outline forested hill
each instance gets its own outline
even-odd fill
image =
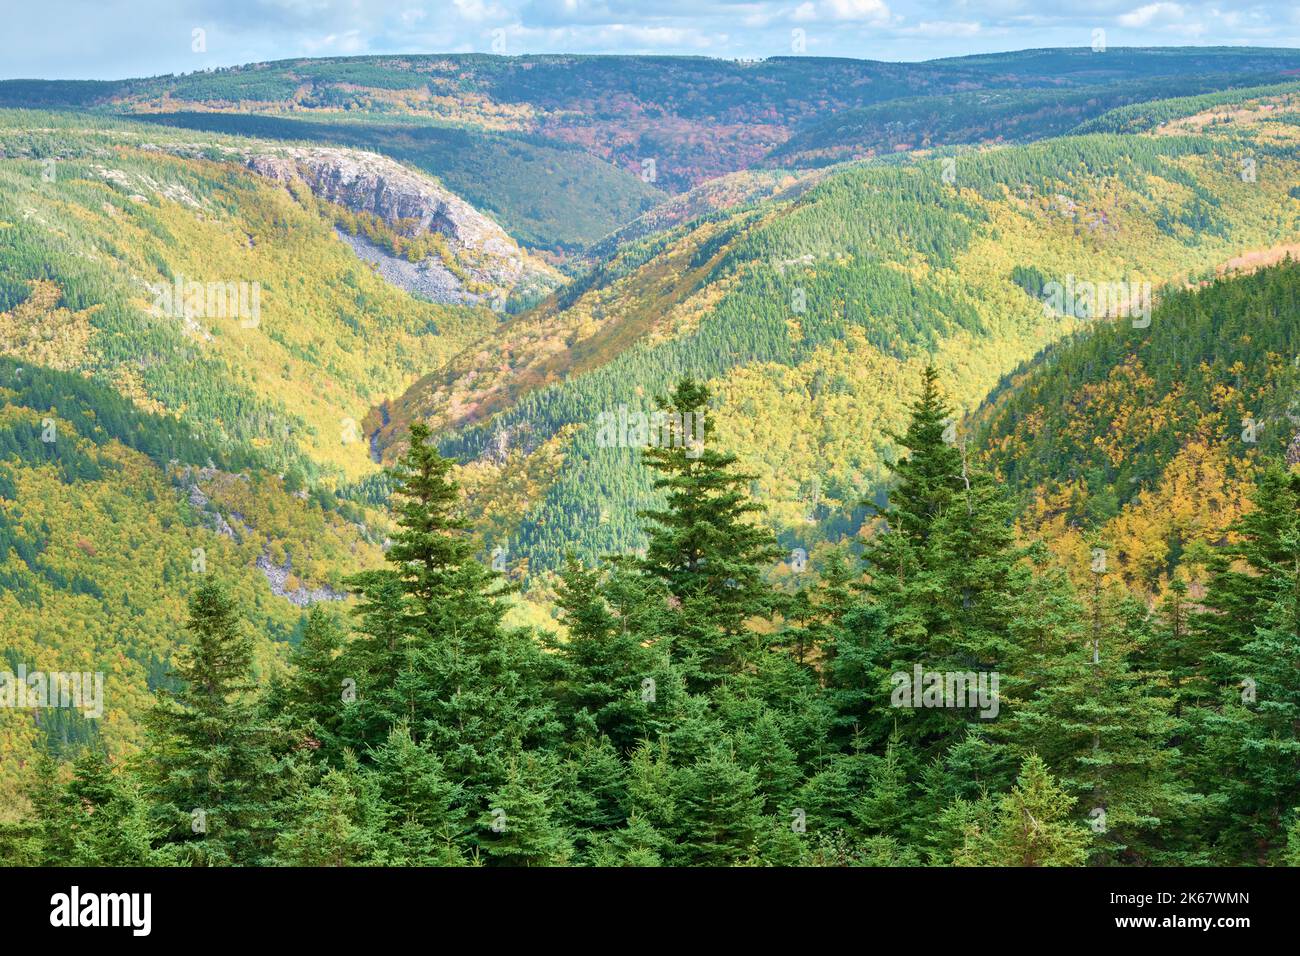
[[[1005,379],[974,418],[973,444],[984,452],[991,467],[1020,497],[1025,531],[1046,536],[1076,568],[1090,545],[1108,544],[1111,570],[1143,594],[1163,595],[1179,568],[1198,581],[1197,556],[1222,538],[1244,507],[1252,478],[1263,462],[1300,457],[1300,266],[1290,259],[1249,274],[1167,291],[1147,327],[1134,327],[1132,321],[1102,321],[1053,347]]]
[[[301,60],[115,83],[0,82],[0,145],[0,668],[102,674],[105,710],[0,706],[0,864],[1008,865],[1300,863],[1300,697],[1295,686],[1300,526],[1300,265],[1300,52],[1209,48],[1191,50],[1049,50],[908,64],[787,57],[747,63],[696,58],[423,56]],[[894,676],[917,668],[1005,679],[979,707],[896,704]],[[682,416],[692,441],[650,430],[652,412]]]
[[[297,464],[310,475],[360,476],[375,470],[357,425],[371,406],[441,363],[497,321],[486,296],[508,294],[514,278],[549,271],[525,256],[495,225],[428,183],[422,198],[434,228],[383,219],[362,207],[375,192],[357,191],[357,213],[340,204],[352,198],[345,192],[318,195],[294,170],[293,157],[264,142],[230,139],[69,114],[0,112],[0,335],[6,355],[54,369],[86,372],[148,410],[173,414],[214,444],[253,453],[278,470]],[[385,281],[339,237],[347,232],[375,258],[414,269],[421,259],[463,297],[439,304]],[[319,176],[348,168],[345,154],[311,167]],[[382,338],[384,349],[365,347]],[[261,163],[265,176],[247,165]]]
[[[224,112],[310,115],[325,119],[406,118],[503,135],[509,139],[474,140],[508,166],[513,155],[536,151],[532,143],[572,147],[675,192],[755,164],[804,127],[844,111],[905,98],[979,90],[1074,89],[1133,81],[1146,98],[1177,95],[1193,74],[1221,76],[1203,89],[1232,84],[1231,76],[1274,76],[1300,69],[1300,51],[1245,48],[1042,50],[914,63],[785,56],[750,62],[695,57],[448,54],[287,60],[190,74],[97,83],[89,82],[11,81],[0,83],[0,106],[87,109],[129,113]],[[314,134],[342,136],[349,145],[372,135],[399,150],[445,156],[450,134],[436,133],[442,142],[402,142],[402,129],[324,130]],[[1058,130],[1042,113],[1070,116],[1073,107],[1036,96],[1024,100],[1023,113],[1040,117],[1038,136]],[[974,141],[1000,136],[996,112],[981,127]],[[525,160],[534,170],[557,157],[544,153]],[[1097,105],[1118,104],[1114,90],[1102,90]],[[888,136],[889,116],[868,137]]]
[[[764,166],[818,167],[844,161],[902,151],[963,144],[1026,142],[1071,132],[1140,132],[1130,125],[1120,130],[1115,124],[1120,116],[1141,115],[1144,107],[1179,97],[1191,103],[1204,102],[1193,94],[1220,94],[1224,102],[1239,99],[1238,91],[1277,79],[1275,75],[1218,74],[1163,77],[1098,85],[1007,90],[987,90],[905,98],[834,113],[801,129],[764,159]]]
[[[572,144],[466,125],[422,122],[416,117],[378,113],[297,113],[290,115],[256,115],[237,112],[192,112],[131,114],[144,122],[285,141],[337,145],[376,151],[421,169],[482,210],[491,213],[515,239],[527,246],[557,253],[577,253],[667,198],[651,177],[612,164]]]
[[[173,686],[169,674],[190,588],[208,575],[219,576],[243,606],[256,638],[252,650],[257,678],[267,680],[283,666],[288,648],[300,638],[305,604],[344,598],[344,575],[379,563],[386,521],[381,514],[337,497],[323,485],[307,490],[300,470],[277,477],[236,447],[210,441],[171,415],[148,411],[110,387],[77,374],[0,356],[0,670],[14,673],[20,664],[52,671],[102,671],[109,705],[102,719],[87,719],[76,710],[50,708],[37,714],[0,707],[0,807],[14,807],[14,786],[40,751],[68,758],[87,745],[121,757],[141,742],[141,718],[157,689]]]
[[[1295,688],[1300,470],[1269,461],[1249,490],[1250,505],[1203,557],[1208,572],[1196,591],[1181,579],[1156,608],[1134,598],[1108,564],[1109,544],[1093,547],[1081,588],[1040,548],[1016,537],[1009,491],[972,456],[969,441],[954,433],[940,373],[925,366],[915,383],[887,500],[858,557],[836,548],[811,565],[790,556],[792,587],[774,586],[768,574],[782,552],[769,532],[747,520],[756,508],[736,460],[712,446],[707,422],[698,447],[656,447],[640,462],[674,489],[664,508],[642,514],[649,544],[643,557],[591,565],[567,561],[554,599],[565,633],[540,633],[503,624],[502,577],[479,560],[449,460],[437,455],[420,424],[393,472],[395,522],[385,566],[352,579],[363,598],[349,618],[314,607],[286,674],[265,680],[249,628],[260,623],[220,573],[201,573],[187,590],[187,650],[157,679],[166,686],[148,710],[149,732],[129,762],[85,746],[61,764],[48,751],[2,764],[15,785],[0,808],[0,863],[16,866],[1180,866],[1300,864],[1300,784],[1295,773],[1300,697]],[[1297,270],[1293,265],[1165,306],[1159,316],[1234,308],[1265,318],[1295,305]],[[708,389],[684,378],[662,397],[666,413],[709,406]],[[4,709],[0,724],[30,731],[45,715]]]
[[[494,545],[510,549],[514,568],[554,568],[570,546],[594,555],[634,550],[643,544],[633,514],[653,497],[629,450],[598,445],[600,415],[646,408],[667,379],[687,371],[709,382],[720,399],[718,437],[744,463],[784,545],[806,547],[859,526],[861,500],[881,494],[891,447],[886,432],[900,425],[908,383],[927,360],[940,364],[958,406],[972,409],[1003,374],[1081,324],[1077,315],[1046,307],[1042,292],[1050,282],[1150,283],[1153,292],[1205,275],[1242,253],[1292,243],[1300,233],[1296,131],[1281,107],[1178,135],[1072,137],[919,161],[899,160],[836,171],[799,195],[717,213],[625,246],[613,258],[428,376],[368,421],[387,457],[400,453],[407,424],[424,419],[442,436],[444,450],[471,464],[473,502]]]

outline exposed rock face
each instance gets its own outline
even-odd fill
[[[286,583],[292,571],[292,560],[288,556],[283,566],[276,565],[267,554],[257,557],[256,566],[266,577],[273,593],[300,607],[305,607],[320,601],[344,601],[348,595],[344,592],[338,592],[327,586],[310,589],[302,585],[292,591],[287,588]]]
[[[549,266],[525,253],[500,226],[432,179],[386,157],[358,150],[324,147],[295,147],[245,154],[245,165],[264,176],[285,183],[299,177],[319,197],[354,211],[371,213],[394,225],[403,220],[404,232],[413,236],[430,231],[444,236],[461,269],[479,285],[489,287],[491,291],[468,291],[456,277],[434,260],[445,280],[436,284],[420,281],[419,268],[403,269],[399,264],[412,265],[375,249],[388,268],[381,270],[389,280],[411,291],[445,302],[481,301],[486,298],[507,296],[526,287],[554,285],[558,278]]]
[[[430,300],[443,303],[459,302],[474,303],[482,298],[465,290],[461,282],[435,255],[416,264],[392,255],[363,236],[354,236],[341,229],[336,229],[339,238],[350,246],[360,259],[371,264],[382,278],[391,283]]]
[[[512,296],[534,297],[558,286],[562,277],[544,261],[526,252],[494,221],[426,175],[379,154],[341,147],[288,147],[268,145],[264,148],[232,147],[225,150],[248,168],[279,183],[301,180],[316,196],[354,211],[374,214],[411,239],[430,232],[442,235],[455,263],[443,263],[436,255],[412,264],[356,237],[341,236],[387,280],[415,294],[443,303],[503,303]],[[171,151],[187,153],[192,147],[172,147]]]

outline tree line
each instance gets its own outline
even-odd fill
[[[147,742],[138,754],[115,763],[89,747],[66,769],[47,756],[32,772],[27,817],[0,830],[0,863],[42,865],[879,865],[1292,864],[1300,862],[1300,694],[1292,678],[1300,661],[1300,476],[1277,463],[1261,471],[1253,504],[1214,555],[1206,594],[1193,600],[1180,584],[1153,610],[1120,589],[1075,587],[1038,545],[1017,539],[1011,498],[953,436],[937,373],[929,368],[912,407],[887,503],[878,508],[860,558],[834,551],[794,589],[771,586],[768,571],[782,555],[747,494],[750,478],[704,434],[704,449],[650,448],[642,455],[663,504],[641,513],[649,543],[643,553],[567,563],[556,594],[564,635],[505,626],[506,579],[481,563],[451,469],[423,425],[412,425],[410,450],[392,469],[394,532],[385,567],[354,575],[351,619],[313,607],[291,671],[260,688],[251,680],[252,642],[233,599],[211,578],[191,594],[186,644],[148,719]],[[686,377],[658,404],[666,411],[703,407],[708,389]],[[993,697],[952,699],[953,675],[974,678]]]

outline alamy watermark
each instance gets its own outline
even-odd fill
[[[152,893],[105,893],[81,892],[79,886],[73,885],[68,893],[57,893],[50,898],[51,912],[49,919],[50,925],[56,928],[98,927],[119,927],[130,928],[134,937],[150,936],[151,929]]]
[[[651,447],[666,448],[684,448],[687,458],[698,458],[703,452],[705,432],[705,410],[683,413],[658,410],[651,412],[632,411],[625,405],[620,405],[617,411],[603,411],[596,417],[598,447],[641,448]]]
[[[27,671],[26,664],[19,664],[16,674],[10,671],[0,671],[0,708],[21,709],[72,708],[81,711],[86,718],[95,719],[102,717],[104,707],[103,700],[104,674],[100,672],[59,672]]]
[[[154,296],[153,311],[158,315],[182,319],[237,319],[242,328],[256,328],[260,325],[261,302],[261,285],[256,281],[222,282],[218,281],[202,283],[177,274],[171,283],[157,283],[150,286]]]
[[[920,664],[916,664],[911,674],[901,671],[891,674],[892,691],[891,707],[910,708],[965,708],[978,709],[981,719],[995,719],[1000,711],[999,687],[1000,675],[995,671],[940,672],[924,670]]]
[[[1067,315],[1079,319],[1104,318],[1131,318],[1134,329],[1150,327],[1152,310],[1152,284],[1145,281],[1094,282],[1067,275],[1064,282],[1052,281],[1042,284],[1043,313],[1048,316]]]

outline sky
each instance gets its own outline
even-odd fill
[[[0,0],[0,78],[109,79],[176,73],[295,57],[438,52],[687,54],[750,59],[793,54],[908,60],[1053,46],[1091,47],[1100,39],[1108,46],[1238,45],[1300,47],[1300,3],[1295,0],[1153,0],[677,0],[205,0]]]

